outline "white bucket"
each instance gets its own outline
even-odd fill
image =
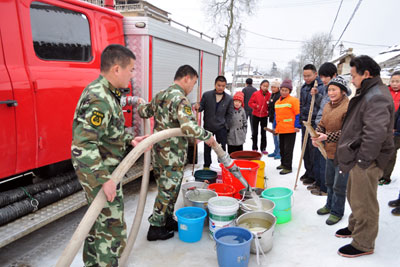
[[[209,221],[209,234],[212,239],[215,231],[221,228],[226,227],[235,226],[235,220],[237,216],[237,212],[239,208],[239,204],[237,200],[231,197],[219,196],[208,199]]]

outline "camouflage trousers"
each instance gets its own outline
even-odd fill
[[[154,204],[153,211],[152,215],[148,218],[149,223],[153,226],[164,226],[166,222],[166,218],[173,215],[174,211],[174,207],[179,193],[183,176],[183,172],[184,166],[171,166],[169,165],[161,166],[153,165],[153,172],[155,176],[158,189],[158,193]]]
[[[126,225],[124,219],[124,208],[122,186],[118,183],[116,196],[113,202],[107,201],[105,205],[91,229],[85,241],[83,251],[83,260],[86,267],[90,266],[109,267],[118,266],[118,261],[126,245],[126,234],[127,236]],[[89,205],[90,205],[101,188],[102,187],[97,187],[89,191],[89,188],[85,182],[80,180],[83,188],[84,188]]]

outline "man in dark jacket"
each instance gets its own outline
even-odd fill
[[[321,101],[325,93],[324,86],[322,82],[318,76],[317,71],[315,66],[311,64],[308,64],[303,67],[303,77],[305,82],[301,88],[300,93],[300,122],[308,120],[309,111],[311,105],[312,95],[315,94],[315,99],[311,121],[313,128],[316,128],[315,122],[320,106]],[[300,179],[305,185],[309,185],[315,182],[314,167],[314,153],[317,148],[313,147],[312,142],[307,142],[303,158],[306,171],[304,175]],[[305,126],[302,126],[302,139],[303,141],[306,129]],[[313,90],[315,81],[318,83],[317,90]]]
[[[340,171],[349,174],[347,189],[347,196],[352,212],[349,218],[348,227],[336,231],[336,237],[352,237],[353,241],[349,244],[340,248],[338,254],[345,257],[356,257],[373,253],[375,241],[378,233],[379,207],[377,196],[378,179],[382,177],[383,171],[394,150],[393,137],[394,105],[390,94],[380,77],[380,67],[370,56],[358,56],[350,61],[352,82],[357,89],[355,95],[350,101],[347,113],[342,126],[341,136],[338,142],[335,161],[338,163]]]
[[[224,151],[226,150],[227,138],[227,120],[230,115],[233,111],[233,101],[232,97],[224,92],[227,82],[225,76],[218,76],[215,80],[215,90],[208,91],[204,93],[201,99],[201,102],[195,104],[195,109],[199,112],[204,111],[204,115],[203,119],[204,123],[204,129],[209,131],[216,136],[216,140],[222,147]],[[212,162],[211,157],[211,147],[205,144],[204,147],[204,168],[209,168]]]
[[[252,130],[252,124],[253,126],[252,119],[252,114],[253,110],[252,109],[248,104],[250,99],[253,94],[253,93],[257,91],[257,89],[252,86],[253,81],[251,78],[247,78],[246,81],[246,87],[242,89],[242,91],[244,95],[244,107],[246,112],[246,116],[247,120],[250,116],[250,123],[251,127],[250,127]]]

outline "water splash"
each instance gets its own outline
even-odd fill
[[[255,191],[251,191],[251,195],[257,207],[258,212],[259,211],[262,211],[263,209],[262,204],[259,197],[256,193]]]

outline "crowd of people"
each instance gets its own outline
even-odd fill
[[[224,76],[216,76],[214,89],[204,93],[200,102],[192,106],[186,97],[192,90],[198,78],[196,70],[188,65],[179,66],[174,78],[174,84],[156,94],[149,103],[139,98],[137,107],[140,117],[147,118],[154,117],[154,132],[180,127],[186,136],[204,141],[204,168],[209,168],[212,162],[211,149],[217,142],[230,153],[243,150],[249,121],[252,135],[252,149],[267,155],[266,129],[273,133],[274,151],[268,155],[282,163],[277,167],[281,176],[291,173],[296,133],[301,131],[308,142],[304,149],[304,162],[305,172],[300,179],[315,196],[327,196],[326,204],[315,212],[319,215],[329,215],[326,224],[333,225],[340,221],[344,214],[346,196],[351,209],[347,227],[336,231],[336,237],[352,238],[352,242],[338,250],[339,254],[346,257],[355,257],[373,253],[375,241],[378,233],[379,209],[377,198],[378,184],[388,184],[396,161],[396,152],[400,145],[400,113],[399,109],[400,91],[400,71],[392,74],[389,88],[381,81],[379,65],[369,56],[357,56],[350,61],[352,82],[356,89],[354,97],[350,98],[351,91],[345,79],[337,74],[335,64],[323,63],[318,71],[314,65],[308,64],[303,67],[304,83],[300,90],[299,98],[292,96],[293,85],[291,80],[285,79],[281,84],[278,79],[262,81],[258,90],[252,86],[253,82],[250,78],[246,80],[246,87],[232,96],[224,91],[228,82]],[[126,245],[126,225],[124,220],[122,187],[111,180],[111,174],[125,156],[129,145],[135,146],[146,137],[132,137],[124,132],[124,118],[120,104],[121,88],[126,88],[131,80],[136,58],[130,50],[120,45],[110,45],[102,52],[100,76],[85,88],[77,105],[73,122],[72,161],[78,177],[90,204],[100,190],[104,191],[107,202],[85,240],[83,255],[85,266],[118,266],[118,260]],[[158,190],[152,213],[148,219],[150,226],[147,235],[148,241],[165,240],[173,237],[178,228],[173,216],[175,203],[180,190],[187,153],[188,141],[186,137],[171,137],[152,146],[152,162]],[[389,202],[393,215],[400,215],[400,193],[398,199]],[[317,135],[309,139],[304,121],[310,122]],[[204,112],[202,128],[196,121],[193,111]],[[317,147],[322,142],[327,158]],[[268,121],[272,126],[272,130],[268,128]]]

